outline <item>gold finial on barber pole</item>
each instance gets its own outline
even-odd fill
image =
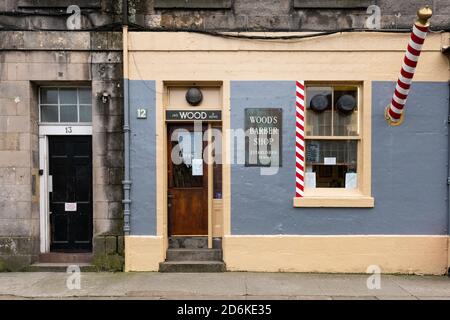
[[[430,25],[429,20],[432,17],[433,13],[431,8],[427,5],[427,6],[420,8],[417,12],[418,19],[417,23],[418,22],[425,27],[427,27]]]

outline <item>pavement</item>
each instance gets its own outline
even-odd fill
[[[192,300],[201,299],[251,300],[260,299],[302,299],[307,300],[360,299],[368,300],[401,299],[441,299],[450,300],[450,278],[445,276],[381,275],[379,279],[379,289],[369,289],[367,283],[370,275],[281,273],[241,273],[237,272],[215,273],[113,273],[95,273],[91,272],[81,273],[79,281],[70,274],[59,272],[26,272],[24,273],[0,273],[0,300],[23,299],[188,299]],[[372,279],[368,282],[373,285],[378,283]],[[71,289],[66,285],[68,281]]]

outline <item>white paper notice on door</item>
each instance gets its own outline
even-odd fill
[[[202,176],[203,174],[203,159],[193,159],[192,162],[192,176]]]
[[[65,211],[72,212],[77,211],[77,203],[65,203]]]

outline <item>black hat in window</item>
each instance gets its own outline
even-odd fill
[[[340,113],[344,115],[348,115],[352,113],[355,110],[356,106],[356,100],[354,96],[348,94],[344,94],[337,100],[336,105],[337,109]]]
[[[329,101],[326,95],[322,94],[317,94],[311,99],[310,104],[310,108],[314,111],[318,113],[321,113],[327,109],[329,105]]]

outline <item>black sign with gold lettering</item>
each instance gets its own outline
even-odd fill
[[[215,110],[166,110],[166,121],[190,121],[192,120],[197,121],[222,121],[222,116],[221,111]]]
[[[245,108],[245,130],[246,134],[245,153],[245,166],[270,167],[281,167],[282,161],[282,108]]]

